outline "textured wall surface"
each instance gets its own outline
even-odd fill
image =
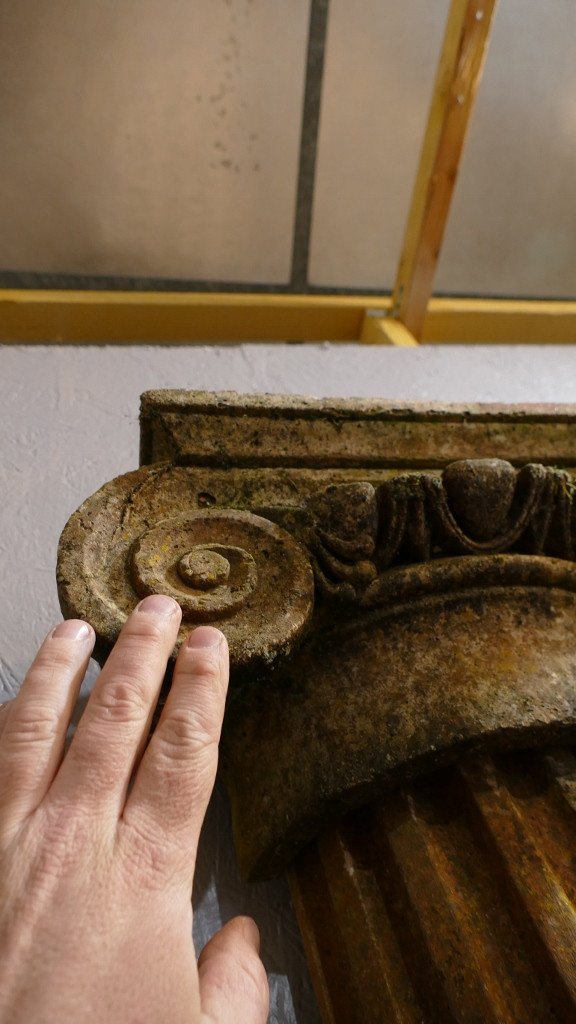
[[[58,535],[71,512],[103,482],[138,465],[138,409],[140,392],[153,387],[183,387],[204,389],[465,402],[576,402],[576,348],[551,347],[425,347],[415,350],[325,345],[197,347],[0,348],[0,553],[2,569],[0,588],[0,701],[14,694],[41,639],[59,618],[54,572]],[[234,864],[226,800],[219,792],[212,802],[202,840],[195,896],[195,937],[198,948],[223,921],[237,913],[252,913],[261,928],[263,956],[270,975],[272,997],[271,1024],[317,1024],[318,1019],[285,881],[246,887],[238,878]]]

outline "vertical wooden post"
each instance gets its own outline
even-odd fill
[[[416,339],[421,339],[426,313],[466,134],[482,70],[497,0],[452,0],[407,225],[394,289],[391,315],[402,322]]]

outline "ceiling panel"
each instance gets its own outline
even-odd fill
[[[214,289],[227,283],[299,288],[305,285],[309,188],[301,189],[297,229],[299,269],[290,282],[310,0],[122,0],[50,0],[0,0],[0,224],[0,271],[112,278],[201,282]],[[435,283],[435,291],[458,294],[570,297],[576,292],[576,147],[576,6],[572,0],[501,0]],[[315,182],[308,282],[315,287],[389,290],[393,285],[448,8],[448,0],[355,0],[330,0],[328,31]],[[313,138],[303,148],[313,169]],[[318,13],[329,0],[313,0]]]
[[[393,283],[448,9],[448,0],[406,0],[384,3],[380,0],[331,0],[320,130],[310,268],[310,281],[316,285],[367,288],[390,288]]]
[[[576,6],[571,0],[502,0],[498,9],[486,65],[467,142],[434,290],[452,293],[545,297],[571,297],[576,295]]]
[[[0,151],[3,155],[0,182],[0,265],[4,270],[281,282],[289,277],[309,10],[308,0],[272,3],[266,0],[98,0],[1,0],[0,7]]]

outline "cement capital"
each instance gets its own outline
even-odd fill
[[[457,757],[465,748],[538,744],[576,731],[576,505],[570,465],[576,462],[572,417],[561,411],[427,410],[347,403],[158,392],[143,399],[143,466],[106,484],[71,517],[61,537],[57,581],[64,614],[87,618],[96,629],[100,659],[104,660],[130,610],[145,593],[164,592],[176,597],[184,612],[178,644],[196,622],[210,622],[225,631],[231,649],[232,679],[221,750],[222,771],[231,795],[238,853],[245,874],[259,878],[282,870],[304,843],[351,808],[372,800],[387,787]],[[545,456],[555,446],[562,469]],[[470,458],[470,433],[481,457]]]

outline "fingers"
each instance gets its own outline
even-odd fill
[[[53,780],[63,755],[67,728],[94,644],[94,633],[91,626],[79,620],[68,620],[56,627],[44,641],[14,700],[0,709],[0,805],[2,809],[2,827],[9,830],[23,821],[42,801]]]
[[[129,617],[93,689],[67,754],[52,787],[51,798],[78,801],[85,807],[110,806],[120,815],[132,770],[144,737],[147,732],[165,673],[168,659],[176,641],[181,615],[180,607],[170,598],[155,594],[143,600]]]
[[[219,1024],[266,1024],[269,1005],[269,993],[266,973],[259,955],[259,933],[255,922],[245,917],[237,917],[228,922],[207,944],[201,954],[198,963],[201,1004],[203,1015]]]
[[[123,823],[139,837],[148,836],[152,842],[159,836],[168,836],[183,850],[187,884],[191,883],[199,835],[216,775],[218,751],[228,680],[228,650],[225,638],[217,629],[205,626],[195,630],[180,650],[174,672],[172,687],[158,723],[140,763],[123,815]]]

